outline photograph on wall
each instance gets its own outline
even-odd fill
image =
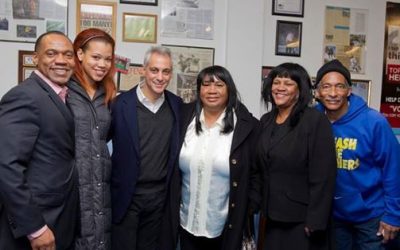
[[[158,42],[157,41],[157,15],[150,14],[132,13],[123,13],[123,41],[128,42],[154,43]]]
[[[369,105],[370,105],[370,95],[371,81],[369,80],[361,80],[353,79],[351,80],[352,84],[351,89],[352,89],[352,93],[353,93],[359,96]]]
[[[272,0],[272,15],[292,16],[299,17],[303,17],[304,15],[304,0]]]
[[[140,64],[129,64],[128,68],[126,73],[118,72],[117,79],[117,90],[120,92],[127,91],[129,90],[144,80],[143,71],[143,66]]]
[[[100,2],[96,1],[80,0],[77,4],[77,10],[76,33],[89,28],[97,28],[102,30],[106,32],[110,35],[115,38],[116,27],[116,3],[112,2]]]
[[[400,17],[400,3],[396,3],[386,2],[386,12],[385,33],[383,70],[382,83],[381,102],[380,111],[388,120],[393,129],[397,129],[396,131],[400,130],[400,25],[398,21]]]
[[[196,39],[203,39],[210,40],[214,39],[214,0],[204,0],[200,1],[196,0],[163,0],[161,6],[161,35],[165,37]]]
[[[301,46],[302,26],[302,22],[283,21],[279,20],[277,22],[276,35],[275,54],[285,56],[292,56],[301,57]]]
[[[34,43],[40,35],[48,31],[60,31],[67,34],[68,14],[68,0],[0,0],[0,40],[3,41],[16,42],[14,41],[23,42],[27,42]]]
[[[367,24],[368,16],[368,10],[363,9],[347,8],[330,6],[326,6],[325,15],[325,26],[323,59],[324,63],[328,62],[334,59],[341,61],[344,66],[348,68],[351,73],[364,74],[365,72]]]
[[[187,46],[169,45],[163,45],[171,50],[173,65],[173,77],[167,89],[180,96],[186,103],[195,100],[196,94],[196,79],[199,72],[204,68],[210,66],[214,65],[214,48],[196,47]]]

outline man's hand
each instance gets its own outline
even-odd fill
[[[383,236],[383,243],[387,243],[389,240],[393,240],[400,229],[400,227],[393,226],[385,223],[386,222],[380,221],[380,225],[377,234],[377,236]]]
[[[30,241],[32,249],[33,250],[54,250],[56,249],[55,242],[55,238],[51,230],[48,227],[45,232],[38,237],[33,239]]]

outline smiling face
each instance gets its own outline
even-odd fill
[[[299,90],[298,86],[296,82],[289,78],[281,77],[275,77],[272,83],[271,91],[273,100],[275,104],[278,109],[289,109],[291,110],[296,103],[298,99],[299,95]]]
[[[331,120],[335,120],[339,118],[347,112],[348,108],[348,102],[347,98],[351,93],[351,88],[348,84],[345,77],[341,74],[337,72],[329,72],[323,76],[319,84],[317,89],[316,96],[323,105],[325,106],[328,116],[331,116]]]
[[[172,75],[172,63],[171,58],[167,55],[157,53],[153,53],[150,57],[148,63],[144,67],[144,71],[145,83],[142,89],[143,92],[146,97],[153,101],[159,98],[167,87],[171,79]]]
[[[74,65],[75,67],[74,57],[74,53],[72,43],[65,37],[61,35],[57,34],[50,34],[44,37],[43,37],[33,57],[34,62],[37,66],[37,69],[52,82],[59,85],[65,85],[68,81],[73,73]]]
[[[79,49],[77,53],[78,58],[81,63],[85,78],[89,83],[94,84],[98,82],[102,81],[109,71],[112,65],[112,56],[113,50],[111,44],[100,40],[93,40],[88,43],[85,50]]]
[[[228,99],[228,88],[226,84],[215,76],[206,75],[204,78],[202,83],[200,87],[200,98],[204,109],[211,111],[220,112],[224,110],[227,105]]]

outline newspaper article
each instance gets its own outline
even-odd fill
[[[362,9],[347,8],[328,6],[326,8],[324,45],[323,57],[324,63],[336,59],[340,60],[352,73],[363,74],[365,73],[366,43],[368,10]]]
[[[164,0],[162,2],[161,35],[165,37],[184,38],[188,38],[212,40],[214,37],[214,0],[205,0],[201,1],[197,0]]]

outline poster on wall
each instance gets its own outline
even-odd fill
[[[398,3],[387,2],[386,11],[385,34],[384,58],[381,101],[380,111],[389,121],[398,139],[400,139],[400,25],[398,21],[400,17],[400,4]]]
[[[59,31],[67,34],[67,18],[68,0],[0,0],[0,40],[7,41],[29,42],[34,43],[40,35],[48,31]]]
[[[203,68],[211,66],[214,64],[214,48],[198,47],[189,46],[169,45],[163,45],[171,50],[173,65],[173,76],[171,81],[168,87],[168,89],[182,98],[185,103],[191,102],[195,100],[197,91],[196,84],[197,75]]]
[[[323,57],[324,63],[328,62],[334,59],[338,59],[344,65],[348,68],[351,73],[364,74],[365,72],[367,26],[368,14],[368,10],[362,9],[349,8],[326,6],[325,17],[325,28],[323,52]]]
[[[214,37],[214,0],[204,0],[200,1],[196,0],[162,0],[161,21],[161,36],[168,37],[179,38],[212,40]]]

